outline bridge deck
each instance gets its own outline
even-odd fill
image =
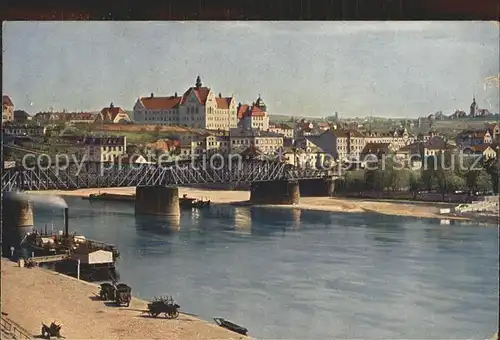
[[[160,164],[85,163],[77,164],[78,163],[63,164],[59,166],[35,166],[23,168],[12,168],[5,170],[2,179],[2,191],[9,191],[17,189],[26,190],[63,190],[85,188],[147,186],[172,186],[209,183],[222,183],[261,182],[281,180],[293,180],[327,178],[332,177],[333,173],[327,170],[307,169],[296,167],[282,162],[276,161],[254,159],[226,160],[222,159],[208,162],[204,159],[197,159]]]

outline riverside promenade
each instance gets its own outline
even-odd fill
[[[54,321],[58,324],[62,324],[61,335],[68,339],[204,339],[251,339],[227,330],[214,324],[181,313],[177,319],[167,320],[162,317],[152,318],[141,312],[147,309],[147,302],[134,298],[128,308],[116,307],[99,300],[97,296],[99,289],[98,285],[75,279],[43,268],[20,268],[16,263],[2,258],[1,267],[1,283],[2,291],[1,298],[2,312],[7,313],[9,318],[31,333],[33,338],[40,335],[42,322],[48,325]]]

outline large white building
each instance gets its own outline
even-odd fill
[[[200,77],[198,76],[194,87],[190,87],[181,97],[176,92],[174,96],[164,97],[155,97],[153,93],[148,97],[139,97],[135,105],[133,112],[133,118],[136,123],[149,124],[158,124],[184,126],[194,128],[217,130],[226,130],[237,127],[238,121],[236,104],[233,96],[229,97],[224,97],[219,93],[217,97],[210,88],[202,86]]]

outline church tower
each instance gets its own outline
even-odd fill
[[[470,109],[470,117],[475,117],[477,115],[478,107],[478,106],[475,99],[475,95],[474,93],[472,104],[471,102]]]
[[[266,106],[259,93],[257,101],[255,102],[255,106],[260,108],[263,112],[267,112],[267,106]]]

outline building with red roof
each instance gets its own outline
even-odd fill
[[[115,107],[111,102],[109,106],[110,107],[107,107],[103,108],[97,116],[96,121],[96,122],[113,123],[126,123],[131,122],[131,121],[127,113],[120,107]]]
[[[176,92],[173,96],[161,97],[155,96],[153,92],[149,97],[139,97],[134,106],[133,115],[133,119],[136,123],[172,125],[214,130],[228,130],[237,126],[238,122],[236,104],[233,96],[229,97],[223,97],[221,93],[217,96],[210,88],[203,85],[199,76],[196,80],[195,86],[188,88],[180,97]]]
[[[239,120],[239,126],[249,129],[255,128],[267,131],[270,128],[269,123],[269,116],[267,112],[267,106],[259,95],[256,101],[251,106],[246,104],[243,105],[241,104],[238,105],[237,116]]]

